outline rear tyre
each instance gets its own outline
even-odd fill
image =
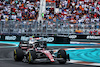
[[[57,54],[57,58],[63,58],[63,60],[57,61],[61,64],[65,64],[66,62],[67,57],[66,56],[66,51],[64,50],[59,50]]]
[[[36,53],[36,51],[32,50],[34,51],[29,51],[27,58],[28,59],[28,63],[31,64],[32,64],[35,59],[37,58]]]
[[[14,60],[17,61],[22,61],[24,57],[24,51],[23,53],[22,49],[14,49]]]

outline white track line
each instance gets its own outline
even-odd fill
[[[69,60],[71,61],[67,61],[67,63],[71,63],[78,64],[89,65],[96,66],[100,66],[100,63],[98,63],[86,62],[75,60]]]

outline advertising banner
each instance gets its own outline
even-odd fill
[[[94,39],[94,40],[98,39],[99,40],[100,39],[100,35],[69,35],[69,38],[72,39]]]
[[[38,37],[42,39],[42,41],[46,41],[48,43],[60,43],[65,44],[63,43],[68,44],[70,43],[70,39],[68,37],[64,37],[52,36],[36,36],[34,37]],[[32,37],[33,36],[22,35],[0,35],[0,40],[3,41],[28,41],[30,37],[31,39]]]

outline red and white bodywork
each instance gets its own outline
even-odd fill
[[[28,57],[30,57],[32,60],[33,62],[39,61],[39,62],[55,62],[55,61],[60,61],[60,62],[66,61],[66,54],[65,53],[61,55],[61,53],[59,53],[60,49],[56,55],[53,50],[47,50],[46,48],[47,48],[47,42],[46,41],[42,41],[40,40],[41,38],[30,38],[30,40],[28,41],[28,44],[21,44],[22,45],[21,48],[23,51],[24,52],[24,59],[23,60],[26,59],[28,62],[29,58]],[[35,59],[33,59],[34,57],[33,54],[35,55]],[[61,55],[60,57],[57,56]],[[30,56],[28,55],[31,54]],[[33,57],[32,59],[31,57]],[[64,56],[61,56],[64,55]],[[34,53],[32,54],[32,53]],[[30,56],[32,56],[30,57]],[[24,45],[24,46],[23,46]],[[63,51],[64,52],[64,51]]]
[[[51,50],[46,50],[43,48],[44,49],[40,48],[35,48],[35,50],[37,54],[38,57],[40,53],[41,54],[45,54],[46,57],[45,57],[44,61],[42,59],[43,63],[45,61],[48,61],[48,59],[52,62],[54,62],[55,61],[54,56],[55,55],[50,53]],[[29,51],[33,50],[33,48],[29,48],[28,50],[27,48],[26,55]],[[37,57],[36,61],[37,59],[40,60],[40,62],[42,58],[40,58],[38,59]],[[46,59],[47,60],[45,60],[45,59]]]

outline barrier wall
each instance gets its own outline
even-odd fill
[[[68,37],[72,40],[70,41],[74,41],[77,42],[75,41],[80,42],[94,42],[98,43],[96,42],[100,43],[100,35],[71,35]]]
[[[36,37],[40,37],[44,40],[42,41],[47,41],[48,43],[52,43],[65,44],[70,44],[70,38],[66,37],[58,36],[34,36]],[[0,35],[0,41],[28,41],[30,37],[31,38],[33,37],[30,35]]]
[[[100,35],[69,35],[69,38],[74,39],[86,39],[99,40],[100,39]]]

